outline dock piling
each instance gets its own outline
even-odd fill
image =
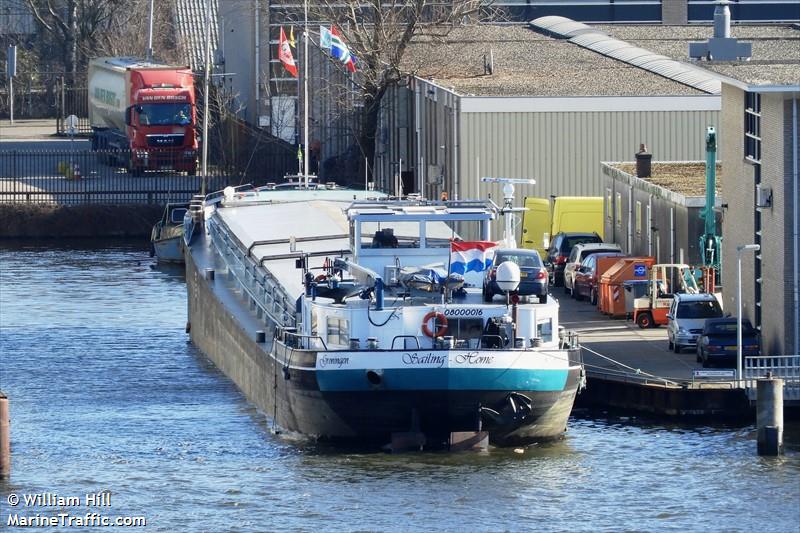
[[[0,390],[0,479],[10,477],[11,460],[10,447],[10,426],[9,403],[7,396]]]
[[[783,391],[784,383],[782,379],[772,378],[770,372],[766,378],[757,380],[757,450],[759,455],[765,455],[774,456],[782,454],[783,450]]]

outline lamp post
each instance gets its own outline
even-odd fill
[[[754,244],[737,246],[737,384],[741,385],[743,374],[742,339],[742,294],[741,261],[742,253],[747,251],[760,252],[760,245]]]

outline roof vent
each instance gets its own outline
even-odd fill
[[[710,61],[734,61],[738,59],[749,59],[752,54],[752,43],[739,43],[737,39],[730,37],[730,17],[729,0],[719,0],[715,2],[714,21],[714,36],[706,42],[689,43],[689,56],[694,59],[706,59]]]

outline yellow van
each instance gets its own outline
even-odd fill
[[[550,202],[547,198],[525,197],[524,207],[528,209],[523,214],[522,234],[521,238],[522,244],[522,248],[533,249],[537,250],[543,259],[546,255],[546,250],[548,246],[544,239],[550,237],[551,224]]]
[[[544,259],[551,237],[560,232],[598,233],[602,239],[604,232],[603,205],[603,197],[574,197],[562,196],[554,198],[551,212],[551,203],[547,198],[526,197],[524,205],[527,210],[523,214],[522,235],[521,241],[523,248],[536,249]]]

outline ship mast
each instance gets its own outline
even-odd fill
[[[304,92],[303,96],[304,108],[304,124],[303,128],[304,134],[304,151],[303,155],[304,159],[303,169],[304,179],[304,186],[308,190],[309,182],[309,172],[308,115],[308,65],[309,61],[308,50],[308,0],[304,0],[304,29],[303,33],[304,39],[304,49],[303,53],[304,73],[303,79],[304,83]]]

